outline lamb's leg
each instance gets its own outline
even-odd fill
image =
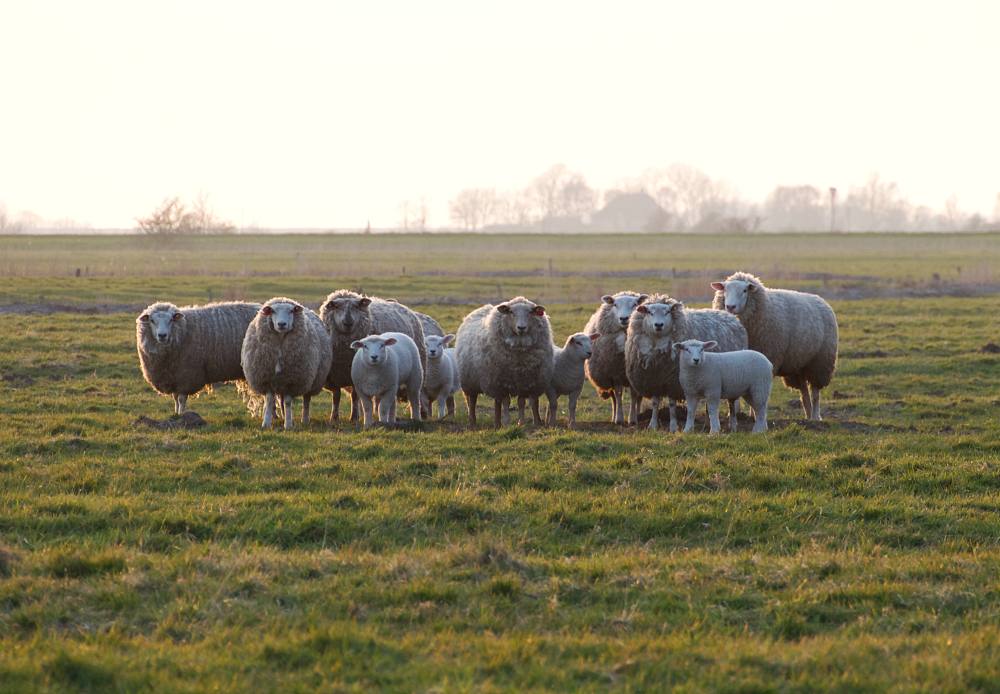
[[[494,425],[498,430],[502,425],[503,419],[507,416],[505,411],[504,403],[504,399],[499,397],[494,400]]]
[[[695,427],[695,414],[699,403],[699,399],[697,395],[690,395],[687,399],[687,413],[685,426],[683,430],[684,433],[689,433],[693,431]]]
[[[711,394],[707,396],[708,401],[708,405],[710,425],[710,434],[720,434],[721,428],[719,418],[720,396],[718,395]]]
[[[612,389],[612,423],[619,425],[623,425],[625,420],[622,406],[623,404],[624,386],[617,386]]]
[[[477,425],[476,410],[476,406],[478,398],[478,393],[466,391],[463,391],[467,404],[469,424],[471,428],[475,428]]]
[[[446,400],[447,406],[447,415],[453,417],[454,417],[455,413],[455,398],[453,394],[447,396]]]
[[[669,429],[671,433],[675,433],[679,430],[676,412],[677,401],[672,398],[668,399],[669,415]]]
[[[284,430],[291,430],[293,427],[293,397],[285,394],[282,399],[282,403],[284,418]]]
[[[810,385],[812,404],[812,414],[811,419],[817,421],[821,421],[822,419],[820,408],[820,388],[812,384]]]
[[[738,428],[738,423],[737,416],[739,409],[739,399],[730,399],[728,402],[729,406],[730,432],[736,432]]]
[[[546,420],[546,424],[549,426],[555,426],[557,421],[558,394],[553,393],[547,393],[548,406]]]
[[[384,424],[391,424],[392,422],[391,403],[395,398],[390,399],[387,395],[382,395],[384,396],[376,398],[379,421]]]
[[[755,421],[753,429],[754,433],[764,432],[768,430],[767,417],[767,397],[755,398],[753,408]]]
[[[537,426],[542,425],[542,419],[540,413],[539,400],[539,396],[533,396],[530,400],[532,413],[533,423]]]
[[[812,407],[810,397],[808,384],[804,381],[801,381],[799,386],[801,397],[801,402],[806,420],[812,418]]]
[[[263,416],[262,428],[266,430],[271,428],[275,410],[275,394],[272,392],[268,392],[265,397],[265,402]]]
[[[363,409],[363,425],[366,430],[374,424],[374,407],[373,398],[367,395],[358,395],[360,409]],[[353,393],[352,395],[352,405],[354,400]]]
[[[341,398],[341,388],[336,388],[332,391],[333,401],[329,420],[331,424],[339,419],[339,409]]]
[[[660,402],[660,396],[655,396],[651,398],[652,410],[651,416],[648,428],[651,430],[658,430],[658,414]]]
[[[438,419],[444,420],[446,416],[446,402],[450,399],[445,396],[443,390],[437,400]]]
[[[302,419],[302,423],[305,427],[309,424],[310,418],[310,406],[311,396],[307,394],[303,396]]]
[[[409,397],[410,412],[411,416],[411,421],[424,421],[423,412],[421,408],[421,403],[422,399],[420,393],[420,389],[408,388],[408,392],[411,393]],[[426,411],[427,415],[427,419],[431,419],[433,414],[429,400],[427,400],[427,406]],[[415,391],[418,395],[412,395]]]
[[[581,391],[577,391],[569,394],[568,407],[568,429],[575,429],[575,418],[577,401]]]

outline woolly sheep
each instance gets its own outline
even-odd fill
[[[423,387],[424,407],[430,413],[431,403],[436,401],[438,405],[438,416],[442,419],[447,415],[454,415],[455,407],[454,394],[460,390],[459,372],[454,349],[447,346],[453,341],[455,336],[451,334],[440,336],[431,334],[424,337],[427,356],[427,368],[424,375]]]
[[[248,328],[243,342],[241,360],[248,384],[253,394],[265,397],[262,425],[264,429],[270,428],[275,412],[275,398],[280,396],[286,430],[292,428],[292,403],[294,397],[303,396],[302,424],[308,424],[310,399],[322,391],[328,375],[332,358],[330,337],[318,315],[294,300],[277,296],[266,302]]]
[[[555,426],[557,417],[557,402],[560,395],[568,395],[568,427],[572,429],[575,425],[576,405],[585,379],[584,366],[586,361],[592,357],[593,345],[601,335],[597,332],[587,333],[579,332],[570,336],[563,347],[554,347],[554,363],[553,372],[546,393],[548,401],[547,423]]]
[[[144,379],[160,394],[173,396],[175,414],[185,413],[188,397],[213,384],[244,379],[244,374],[240,361],[240,354],[246,329],[260,308],[259,304],[236,302],[211,304],[203,306],[187,306],[180,308],[170,302],[153,303],[139,314],[136,320],[136,346]]]
[[[821,420],[820,390],[829,384],[835,371],[838,351],[838,327],[835,313],[827,302],[817,295],[795,291],[767,288],[756,276],[738,271],[725,280],[711,285],[716,291],[713,305],[736,316],[747,330],[750,348],[763,353],[773,364],[774,374],[782,377],[786,386],[799,390],[806,419]]]
[[[585,366],[586,375],[601,397],[612,399],[612,421],[618,424],[624,424],[623,405],[624,388],[629,387],[631,398],[628,424],[637,424],[641,397],[630,385],[626,372],[624,351],[629,320],[636,307],[644,302],[649,296],[631,291],[623,291],[613,295],[604,295],[600,306],[587,322],[584,332],[588,334],[597,332],[605,338],[594,344],[592,354]]]
[[[637,307],[630,320],[626,340],[626,372],[632,387],[644,397],[651,397],[653,409],[649,429],[657,429],[659,404],[662,397],[669,398],[670,432],[677,432],[676,402],[685,396],[680,384],[678,363],[672,354],[671,344],[689,339],[715,340],[718,352],[747,349],[747,335],[739,321],[724,312],[711,309],[687,310],[683,303],[664,294],[655,294]]]
[[[467,315],[457,333],[456,355],[462,388],[468,405],[470,426],[476,426],[476,405],[479,394],[483,394],[494,399],[494,425],[509,424],[509,401],[511,396],[523,396],[533,398],[533,412],[536,424],[541,422],[536,399],[544,392],[551,378],[553,367],[553,348],[551,327],[543,306],[520,296],[499,305],[486,304]]]
[[[422,367],[426,367],[426,358],[421,321],[415,312],[397,301],[365,296],[343,288],[329,294],[321,307],[319,314],[332,338],[332,363],[325,387],[333,392],[333,400],[330,421],[338,419],[342,387],[351,391],[351,421],[357,421],[359,414],[357,398],[352,389],[351,370],[354,357],[353,342],[370,335],[388,332],[398,332],[408,335],[416,343]]]
[[[425,337],[430,336],[437,336],[441,337],[445,335],[445,333],[440,324],[432,317],[426,314],[417,311],[413,311],[419,320]]]
[[[728,399],[730,407],[730,431],[736,431],[735,402],[742,397],[746,397],[754,411],[755,422],[753,432],[767,431],[767,406],[772,384],[772,364],[762,353],[752,350],[742,350],[719,353],[710,352],[716,345],[715,341],[704,342],[692,339],[672,345],[680,364],[679,374],[687,405],[687,417],[684,433],[692,432],[695,422],[695,413],[701,399],[707,399],[711,433],[716,434],[720,432],[719,413],[720,398]]]
[[[351,372],[354,390],[360,401],[364,415],[364,427],[369,428],[373,423],[373,400],[377,402],[378,418],[382,423],[395,424],[396,399],[404,390],[410,406],[412,420],[420,421],[420,397],[423,380],[423,372],[416,344],[409,335],[395,332],[387,332],[379,335],[372,335],[353,342],[351,347],[356,350],[352,363]]]

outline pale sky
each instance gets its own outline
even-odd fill
[[[329,2],[0,0],[0,201],[11,211],[30,210],[48,219],[68,217],[100,227],[128,227],[167,196],[209,194],[215,211],[241,225],[291,227],[395,226],[400,200],[428,197],[433,226],[447,225],[447,200],[462,187],[520,188],[552,164],[564,163],[602,190],[651,168],[683,161],[727,181],[749,199],[760,200],[778,183],[847,187],[878,171],[913,201],[938,208],[953,193],[964,210],[992,214],[1000,177],[1000,2],[985,1],[731,1],[569,2],[379,1]]]

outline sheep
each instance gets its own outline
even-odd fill
[[[612,421],[620,425],[625,423],[623,412],[623,396],[625,387],[629,387],[631,398],[628,424],[637,424],[641,397],[630,385],[626,374],[624,350],[629,319],[636,307],[647,299],[648,295],[625,290],[614,295],[604,295],[600,306],[587,322],[584,332],[588,334],[597,332],[605,338],[594,344],[592,354],[585,364],[586,375],[600,396],[612,399]]]
[[[568,395],[568,428],[575,428],[576,404],[585,380],[584,366],[586,361],[593,356],[593,344],[601,335],[597,332],[588,333],[579,332],[570,336],[563,347],[554,347],[554,364],[552,376],[546,390],[548,402],[547,424],[551,426],[556,425],[558,396]]]
[[[453,333],[441,336],[431,334],[424,337],[427,356],[427,367],[424,377],[423,388],[424,408],[430,414],[432,402],[436,401],[438,405],[438,415],[441,420],[447,415],[454,416],[455,404],[454,394],[460,390],[459,372],[454,349],[447,346],[455,339]]]
[[[459,366],[460,382],[468,405],[470,426],[476,427],[476,403],[479,395],[483,394],[494,399],[494,425],[509,424],[509,401],[511,396],[523,396],[533,398],[533,415],[536,424],[541,422],[537,399],[546,389],[551,378],[553,367],[553,346],[551,327],[544,307],[520,296],[498,305],[487,304],[467,314],[457,333],[456,357]]]
[[[352,362],[351,373],[354,391],[358,397],[364,413],[364,429],[373,426],[373,399],[377,402],[378,420],[387,424],[395,424],[396,399],[404,390],[410,406],[412,420],[421,421],[420,398],[423,381],[423,372],[416,344],[409,335],[395,332],[388,332],[378,335],[372,335],[352,342],[351,347],[356,351]]]
[[[821,421],[820,390],[829,384],[836,368],[839,336],[836,316],[830,305],[818,295],[789,290],[767,288],[756,276],[738,271],[725,280],[710,284],[716,291],[713,306],[718,309],[724,309],[739,319],[748,333],[749,347],[764,354],[773,364],[775,375],[782,377],[787,387],[799,390],[804,414],[807,419]]]
[[[332,359],[331,339],[323,323],[315,313],[294,300],[283,297],[274,297],[263,305],[247,329],[242,346],[241,361],[251,393],[265,397],[262,426],[265,430],[271,427],[275,411],[275,396],[280,397],[286,431],[293,428],[292,403],[294,397],[303,396],[303,425],[309,424],[311,397],[322,391],[329,373]]]
[[[442,337],[446,334],[445,333],[440,324],[432,317],[426,314],[417,311],[413,311],[421,323],[421,325],[425,337],[432,335]]]
[[[259,304],[240,302],[220,303],[179,308],[172,303],[157,302],[144,309],[136,319],[136,344],[142,372],[146,381],[160,394],[173,396],[175,414],[183,414],[187,407],[187,398],[216,383],[241,380],[244,374],[240,361],[240,353],[246,329],[260,308]]]
[[[637,307],[630,319],[627,335],[625,354],[627,375],[632,387],[644,397],[651,397],[653,408],[649,428],[658,429],[658,410],[661,397],[669,399],[670,431],[677,432],[676,402],[685,396],[680,384],[678,363],[671,353],[672,343],[690,339],[715,340],[719,352],[747,349],[747,335],[739,321],[724,312],[711,309],[687,310],[683,303],[663,294],[655,294]],[[735,410],[730,413],[731,420],[735,418]]]
[[[747,398],[754,411],[755,422],[753,432],[763,432],[767,430],[767,406],[772,384],[772,363],[761,353],[750,349],[718,353],[709,352],[718,345],[712,340],[705,342],[692,339],[672,344],[680,363],[679,376],[687,404],[687,419],[683,432],[688,433],[694,429],[695,413],[700,399],[707,399],[711,434],[720,433],[720,427],[718,411],[720,399],[724,398],[729,401],[731,414],[735,411],[735,402],[742,397]],[[730,429],[736,431],[736,419],[731,416]]]
[[[359,414],[359,403],[352,389],[351,370],[355,351],[350,346],[353,342],[369,335],[390,332],[398,332],[408,335],[416,343],[422,368],[426,368],[426,356],[423,331],[419,317],[408,307],[395,301],[365,296],[343,288],[329,294],[321,307],[319,314],[332,338],[332,364],[325,388],[333,392],[333,402],[330,418],[331,423],[338,419],[342,387],[351,392],[351,421],[357,421]]]

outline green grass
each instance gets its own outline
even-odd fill
[[[142,383],[134,350],[134,314],[0,316],[0,691],[477,690],[772,691],[860,690],[995,691],[1000,685],[1000,356],[979,351],[996,338],[1000,298],[896,298],[833,302],[842,327],[841,363],[826,400],[828,426],[802,426],[793,394],[776,382],[770,409],[776,427],[766,435],[685,436],[617,429],[605,423],[610,409],[588,389],[580,404],[581,432],[523,427],[468,432],[461,402],[458,423],[428,423],[422,431],[361,431],[316,421],[308,430],[261,432],[228,386],[192,401],[210,425],[200,430],[161,431],[135,425],[137,415],[167,418],[171,406]],[[549,305],[558,337],[583,327],[594,301]],[[453,329],[469,306],[433,304],[424,307]],[[148,284],[172,288],[173,278],[152,277]],[[323,283],[322,277],[292,278],[289,284]],[[203,291],[213,278],[203,277],[189,291]],[[35,280],[40,293],[57,282]]]

